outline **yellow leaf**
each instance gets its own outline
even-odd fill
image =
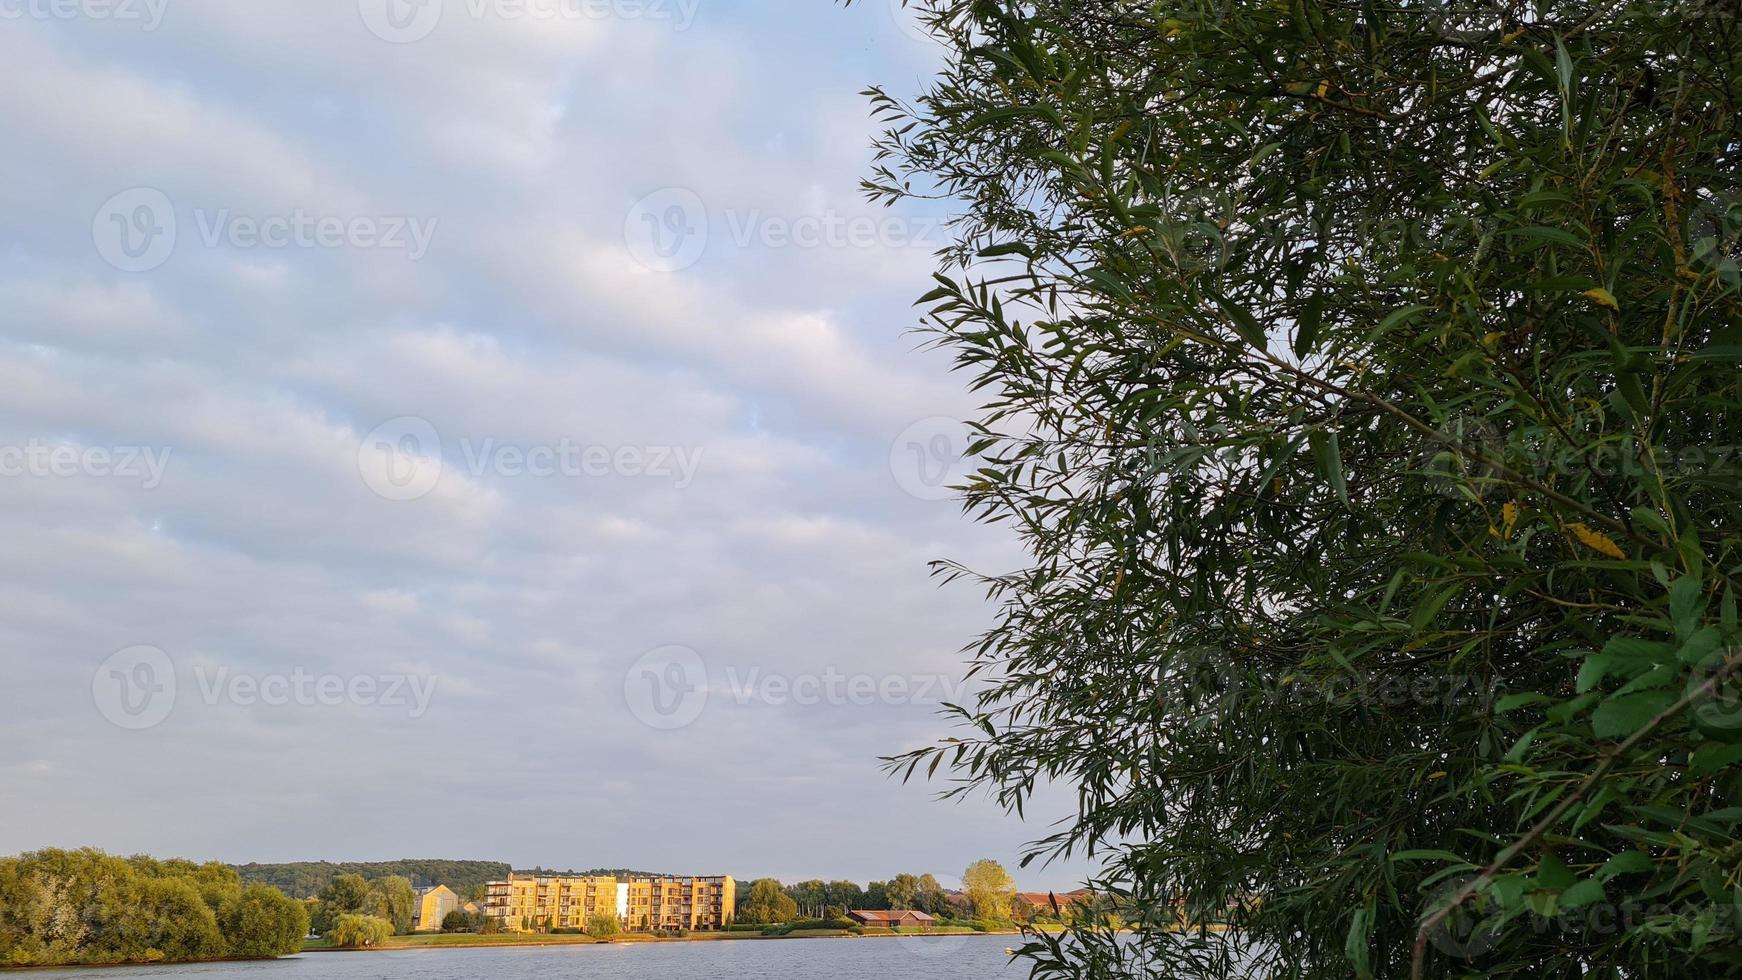
[[[1482,345],[1490,349],[1494,349],[1497,345],[1506,335],[1502,332],[1495,331],[1485,334],[1482,340]]]
[[[1604,555],[1617,559],[1625,559],[1626,555],[1612,539],[1582,523],[1573,523],[1568,525],[1569,529],[1582,544]]]
[[[1146,226],[1138,225],[1125,230],[1120,234],[1119,238],[1129,238],[1146,234],[1150,231]]]
[[[1321,81],[1316,91],[1317,96],[1320,98],[1324,98],[1327,94],[1329,90],[1328,81]]]
[[[1584,291],[1583,295],[1598,305],[1613,311],[1619,312],[1618,304],[1614,296],[1605,289],[1598,287]]]
[[[1446,778],[1449,774],[1445,771],[1437,771],[1430,774],[1427,778],[1431,781],[1435,781]]]
[[[1509,540],[1515,528],[1518,518],[1518,506],[1516,501],[1509,501],[1502,507],[1503,537]]]
[[[1502,38],[1503,44],[1509,45],[1514,42],[1526,32],[1524,28],[1520,28],[1507,33]]]

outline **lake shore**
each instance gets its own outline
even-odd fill
[[[408,950],[573,946],[625,944],[652,944],[754,940],[805,939],[904,939],[981,936],[1020,936],[1020,931],[1012,929],[981,932],[973,930],[940,930],[924,933],[899,933],[888,931],[860,933],[834,929],[812,929],[772,935],[756,932],[696,932],[686,936],[662,937],[626,934],[603,939],[582,935],[499,934],[495,935],[451,934],[396,936],[377,946],[357,948],[346,948],[314,943],[305,945],[302,953],[329,953],[380,952]]]
[[[725,932],[698,932],[685,936],[656,936],[624,933],[604,940],[584,935],[496,934],[417,934],[391,937],[381,945],[357,948],[336,947],[317,941],[307,943],[295,956],[319,953],[372,953],[417,950],[437,950],[556,947],[606,945],[654,945],[705,942],[798,939],[896,939],[963,938],[978,936],[1021,936],[1019,929],[982,931],[948,928],[921,933],[881,930],[859,933],[838,929],[795,930],[788,933],[771,935],[755,931]],[[271,962],[256,958],[221,958],[206,960],[125,962],[121,963],[0,966],[0,974],[24,974],[57,970],[81,971],[113,968]],[[1042,927],[1049,932],[1058,927]]]

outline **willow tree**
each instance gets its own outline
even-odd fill
[[[953,779],[947,794],[987,790],[1016,812],[1044,780],[1077,787],[1079,810],[1028,857],[1093,856],[1100,902],[1137,930],[1126,939],[1091,921],[1023,948],[1040,976],[1686,977],[1742,972],[1741,698],[1735,685],[1742,465],[1742,319],[1736,263],[1739,53],[1736,0],[1704,5],[1452,2],[927,0],[919,8],[948,56],[942,74],[914,101],[868,92],[887,129],[866,191],[880,200],[936,195],[961,202],[956,239],[922,303],[926,326],[988,400],[973,423],[980,467],[963,489],[968,513],[1020,533],[1033,560],[1017,573],[940,565],[940,575],[978,580],[998,601],[996,625],[967,649],[987,687],[946,741],[894,761],[898,772]]]

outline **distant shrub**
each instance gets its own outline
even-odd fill
[[[864,927],[855,921],[843,919],[807,919],[761,928],[762,934],[769,936],[785,936],[797,931],[818,931],[831,930],[844,931],[857,935],[864,935]]]
[[[377,946],[394,934],[393,923],[379,917],[354,914],[346,914],[339,917],[330,935],[333,945],[345,948],[363,948]]]

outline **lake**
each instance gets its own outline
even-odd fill
[[[34,970],[18,974],[19,980],[62,978],[69,980],[192,978],[203,980],[513,980],[690,980],[1006,980],[1027,980],[1026,966],[1010,964],[1005,948],[1022,943],[1018,936],[952,936],[848,939],[735,940],[540,947],[414,950],[361,953],[317,953],[267,962]]]

